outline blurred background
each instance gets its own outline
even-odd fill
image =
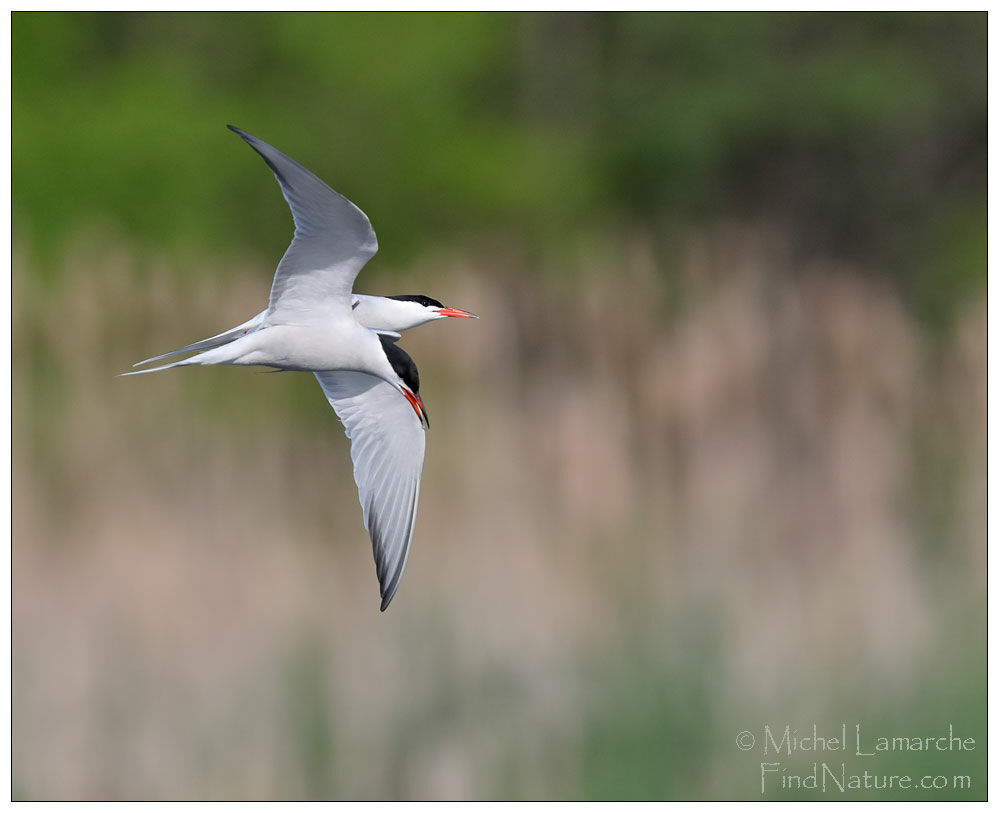
[[[782,755],[783,771],[805,774],[816,759],[857,772],[943,776],[945,785],[902,798],[985,798],[987,20],[984,14],[12,14],[13,332],[13,796],[17,799],[628,799],[891,798],[884,790],[826,793],[759,785],[762,750],[737,748],[739,731],[864,729],[864,736],[973,736],[974,752]],[[262,309],[293,224],[271,173],[224,124],[243,126],[305,164],[370,215],[382,249],[357,280],[361,293],[424,293],[482,316],[407,333],[432,420],[414,548],[399,594],[383,615],[342,429],[311,376],[217,367],[117,379],[133,362],[231,327]]]

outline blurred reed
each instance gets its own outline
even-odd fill
[[[706,798],[755,796],[758,774],[733,745],[734,734],[768,719],[851,719],[861,713],[947,724],[948,715],[984,727],[985,477],[985,304],[969,301],[946,338],[928,341],[888,285],[859,268],[792,257],[779,231],[728,224],[690,237],[668,269],[642,236],[597,241],[538,270],[520,257],[488,253],[430,257],[375,293],[426,292],[483,318],[422,328],[404,340],[418,362],[432,422],[413,554],[400,592],[387,614],[378,613],[377,587],[341,428],[309,375],[195,368],[128,380],[113,377],[134,361],[239,323],[263,305],[271,268],[257,258],[154,260],[109,237],[84,237],[65,253],[63,273],[43,275],[16,251],[13,264],[13,794],[15,798]]]

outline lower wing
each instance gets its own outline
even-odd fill
[[[354,474],[363,511],[364,525],[371,538],[382,600],[381,609],[386,609],[398,588],[408,558],[416,515],[425,449],[425,430],[414,410],[398,388],[379,378],[364,373],[348,371],[323,371],[314,373],[327,398],[343,424],[350,439]]]

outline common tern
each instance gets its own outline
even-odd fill
[[[397,344],[401,331],[442,318],[475,316],[423,295],[376,297],[351,293],[360,268],[377,252],[377,238],[365,213],[289,156],[241,129],[227,125],[261,156],[274,173],[294,219],[294,236],[276,270],[267,309],[230,330],[133,365],[138,366],[188,352],[196,354],[172,363],[122,374],[134,375],[190,365],[259,365],[284,370],[313,372],[350,438],[353,467],[366,529],[371,537],[383,612],[397,591],[410,550],[419,497],[428,415],[419,392],[419,373],[411,357]]]

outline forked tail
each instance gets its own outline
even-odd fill
[[[203,351],[228,344],[258,328],[264,317],[266,312],[261,312],[249,320],[229,330],[206,339],[201,340],[169,352],[142,360],[132,365],[134,368],[174,356],[190,352]],[[165,369],[165,366],[155,369]]]
[[[176,367],[202,363],[195,360],[199,357],[194,355],[193,357],[160,366],[127,372],[118,374],[120,377],[137,375],[156,372]]]

